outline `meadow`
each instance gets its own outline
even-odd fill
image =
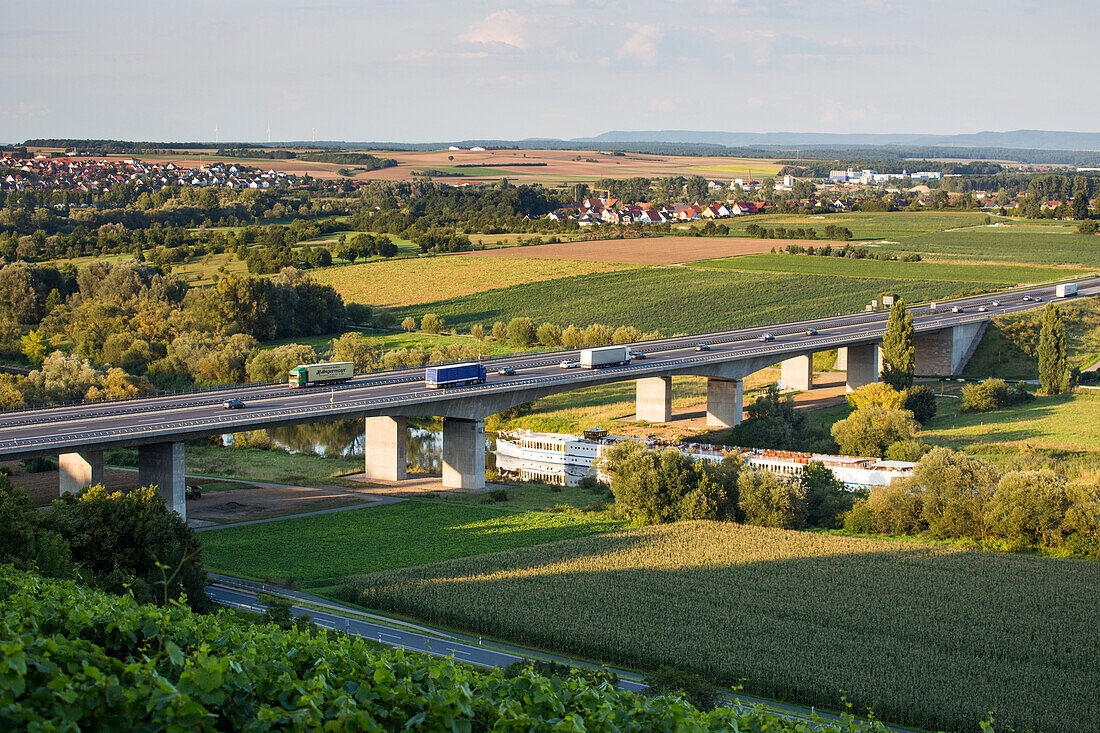
[[[360,510],[210,531],[201,534],[203,560],[209,570],[242,577],[283,582],[293,581],[309,586],[328,585],[357,573],[419,565],[432,562],[569,539],[618,529],[622,524],[609,518],[572,514],[512,511],[489,506],[414,500]]]
[[[1034,400],[988,413],[963,413],[958,410],[958,400],[938,400],[938,414],[921,434],[921,440],[958,449],[974,446],[987,450],[994,445],[1017,452],[1035,448],[1068,452],[1100,452],[1100,395],[1089,393],[1038,398]]]
[[[377,262],[318,270],[312,273],[316,281],[334,286],[348,302],[357,302],[379,307],[392,307],[447,300],[492,289],[617,270],[631,266],[614,263],[520,259],[503,260],[447,256]]]
[[[859,311],[886,291],[895,291],[910,303],[947,297],[965,289],[983,287],[983,282],[927,282],[912,280],[823,276],[808,280],[802,275],[677,268],[642,268],[597,273],[499,288],[394,308],[397,319],[433,312],[443,317],[448,327],[466,331],[477,322],[488,328],[496,321],[519,316],[562,324],[604,323],[612,326],[632,325],[644,331],[658,330],[667,335],[782,322]],[[482,262],[482,258],[444,258],[457,261]],[[411,294],[403,300],[415,302]]]
[[[994,284],[1000,287],[1025,283],[1046,282],[1062,279],[1090,272],[1085,270],[1023,265],[885,261],[879,260],[780,254],[769,253],[691,263],[691,267],[766,272],[799,273],[809,275],[821,275],[912,280],[980,282]]]
[[[994,711],[998,725],[1021,730],[1091,731],[1100,726],[1098,639],[1100,579],[1095,563],[708,522],[679,522],[356,577],[337,590],[339,596],[372,608],[607,662],[650,669],[667,664],[727,685],[743,684],[746,692],[813,705],[839,707],[842,695],[860,711],[870,708],[883,720],[930,729],[973,730]]]

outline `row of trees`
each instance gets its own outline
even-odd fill
[[[1084,479],[1071,481],[1049,469],[1005,471],[994,465],[963,453],[936,447],[921,459],[910,478],[897,479],[887,487],[873,490],[868,497],[859,500],[844,519],[844,528],[853,532],[904,535],[924,535],[937,539],[967,539],[994,546],[1064,548],[1072,554],[1096,557],[1100,552],[1100,485]]]
[[[822,463],[809,463],[795,482],[768,472],[750,469],[736,456],[727,456],[720,462],[693,459],[674,448],[648,449],[636,441],[623,441],[604,453],[597,467],[611,476],[611,488],[617,509],[633,519],[647,523],[658,523],[704,519],[745,523],[761,526],[796,528],[804,526],[837,527],[844,513],[853,505],[854,498]]]

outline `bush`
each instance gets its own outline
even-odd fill
[[[937,410],[935,390],[924,384],[911,386],[903,392],[903,408],[912,412],[915,419],[923,425],[928,423],[935,415]]]
[[[656,671],[649,674],[642,680],[646,684],[649,693],[662,696],[673,695],[682,696],[696,708],[703,711],[709,711],[715,709],[720,699],[715,688],[698,675],[677,670],[666,667],[661,667]]]
[[[915,439],[908,439],[895,442],[888,447],[884,456],[887,460],[913,462],[917,462],[927,453],[931,450],[931,446]]]
[[[427,333],[434,334],[439,334],[443,329],[444,324],[441,318],[437,314],[429,313],[423,316],[420,324],[421,330]]]
[[[831,435],[839,446],[842,454],[853,456],[883,457],[888,447],[893,443],[910,439],[919,431],[920,426],[913,417],[913,413],[907,410],[892,409],[879,406],[871,406],[854,412],[847,418],[834,423],[831,429]]]
[[[995,378],[989,378],[980,383],[963,385],[960,412],[984,412],[999,409],[1024,402],[1033,398],[1032,394],[1028,392],[1023,382],[1019,382],[1011,390],[1003,379]]]
[[[21,460],[22,469],[24,473],[39,473],[57,470],[58,467],[56,462],[44,456],[37,456]]]

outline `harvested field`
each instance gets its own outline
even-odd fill
[[[698,237],[669,236],[645,238],[604,240],[548,244],[463,253],[462,257],[547,259],[663,265],[741,255],[766,253],[776,246],[775,240],[748,238]]]
[[[534,258],[526,252],[541,249],[537,246],[499,251],[517,252],[518,256],[492,263],[462,256],[445,256],[376,262],[317,270],[313,275],[316,281],[334,286],[345,300],[380,307],[402,306],[449,299],[497,288],[626,269],[630,266],[607,260],[568,261],[569,258]],[[559,262],[546,261],[552,259],[563,260]]]

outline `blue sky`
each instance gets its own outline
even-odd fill
[[[611,130],[672,129],[744,131],[887,132],[953,133],[1027,128],[1093,131],[1100,129],[1100,42],[1100,2],[820,0],[732,0],[644,2],[541,0],[522,2],[393,2],[385,0],[226,0],[74,2],[6,0],[0,25],[0,141],[17,142],[31,137],[214,140],[264,141],[293,139],[439,141],[473,138],[578,137]]]

